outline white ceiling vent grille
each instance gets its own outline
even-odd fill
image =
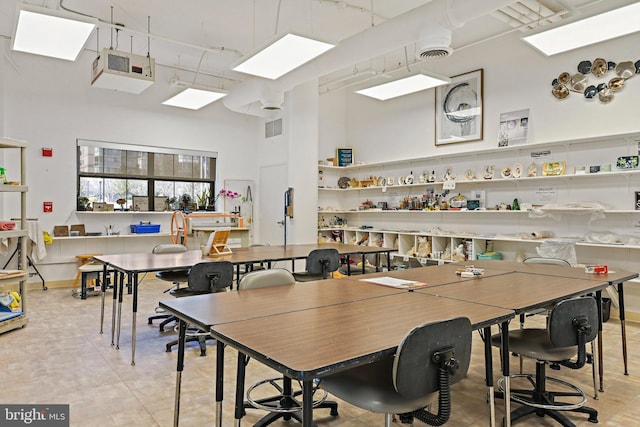
[[[277,136],[282,135],[282,118],[267,122],[265,124],[265,138],[269,138]]]

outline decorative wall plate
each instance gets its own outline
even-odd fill
[[[405,184],[407,184],[409,185],[414,183],[414,177],[411,173],[410,175],[406,176],[405,180]]]
[[[382,177],[380,177],[378,181],[378,185],[381,186],[387,186],[387,179]]]
[[[548,162],[544,163],[542,168],[543,176],[552,176],[563,175],[566,167],[566,161],[562,161],[560,162]]]
[[[616,168],[621,169],[634,169],[638,167],[639,163],[639,156],[620,156],[622,157],[618,157],[616,164]]]
[[[512,168],[512,177],[516,178],[520,178],[522,175],[523,168],[521,164],[519,163],[515,163]]]
[[[467,171],[466,169],[464,176],[465,180],[470,181],[475,180],[476,178],[474,171],[472,169],[468,169]]]
[[[394,185],[394,178],[392,177],[388,177],[387,180],[387,185],[391,186]]]
[[[349,187],[349,183],[351,179],[352,178],[346,177],[340,177],[338,181],[338,187],[342,189],[345,189]]]
[[[532,162],[528,167],[527,177],[533,177],[537,176],[538,171],[537,164],[534,162]]]
[[[405,183],[405,178],[404,176],[400,176],[399,178],[398,176],[398,185],[404,185]]]
[[[493,179],[495,171],[495,166],[493,165],[488,165],[483,168],[483,177],[485,180],[492,179]]]
[[[505,168],[501,170],[501,174],[502,178],[508,178],[512,177],[512,169],[509,167],[505,167]]]

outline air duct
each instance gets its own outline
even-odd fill
[[[444,58],[453,53],[453,49],[451,48],[452,34],[452,30],[438,25],[434,25],[426,29],[423,34],[420,35],[419,44],[416,56],[419,60]]]
[[[263,116],[269,112],[257,107],[268,93],[284,93],[299,85],[351,66],[355,63],[362,62],[417,42],[427,50],[429,46],[425,43],[420,43],[420,36],[425,34],[426,29],[437,27],[448,29],[450,38],[451,32],[465,23],[513,3],[513,0],[434,0],[430,2],[339,42],[337,46],[319,57],[303,65],[274,81],[258,78],[251,78],[239,84],[222,100],[230,110],[242,113]],[[450,46],[446,42],[447,35],[443,33],[437,37],[434,32],[432,47],[436,43],[435,38],[440,38],[439,48],[443,51],[450,53]]]

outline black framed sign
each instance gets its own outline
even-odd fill
[[[354,153],[352,148],[336,148],[336,166],[342,167],[347,166],[354,164]]]

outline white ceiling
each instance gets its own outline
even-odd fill
[[[291,31],[309,35],[340,44],[358,34],[389,21],[407,12],[431,2],[425,0],[152,0],[26,0],[27,3],[53,9],[62,8],[99,18],[103,23],[86,45],[86,49],[95,50],[107,47],[143,55],[147,54],[147,33],[151,33],[149,54],[156,59],[157,67],[166,67],[181,80],[205,86],[231,89],[251,77],[230,70],[230,66],[244,55],[272,40],[276,35]],[[520,0],[507,7],[466,22],[461,28],[453,30],[452,45],[454,52],[474,44],[506,33],[543,25],[550,21],[543,17],[551,15],[553,20],[560,20],[572,15],[610,9],[631,2],[626,0]],[[359,62],[344,61],[339,68],[318,76],[321,90],[333,89],[384,73],[416,62],[415,55],[418,48],[416,41],[407,45],[400,45]],[[18,0],[3,0],[0,4],[0,35],[10,39],[13,30]],[[123,24],[124,29],[116,31],[111,23]],[[20,53],[4,51],[10,56]]]

